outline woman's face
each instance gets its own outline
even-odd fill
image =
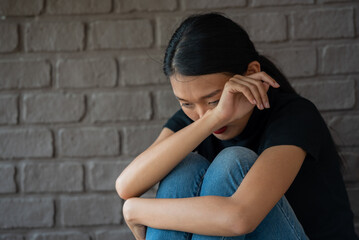
[[[225,84],[232,76],[222,73],[214,73],[216,74],[211,74],[196,76],[186,76],[175,74],[170,77],[170,80],[174,94],[178,100],[185,114],[194,121],[198,120],[205,114],[207,110],[215,108],[219,101]],[[213,133],[216,137],[222,140],[228,140],[238,135],[242,131],[243,127],[240,120],[227,124],[224,133],[223,129],[217,132]]]

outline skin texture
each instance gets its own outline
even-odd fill
[[[267,92],[270,86],[278,89],[279,85],[270,76],[260,70],[260,64],[256,61],[250,63],[244,75],[231,75],[220,73],[197,76],[183,76],[176,74],[170,77],[174,94],[178,98],[183,111],[195,122],[175,133],[165,128],[154,143],[134,160],[121,174],[116,181],[116,189],[120,197],[126,200],[123,209],[125,219],[127,224],[137,239],[145,239],[145,226],[156,228],[176,230],[206,235],[223,236],[236,236],[248,233],[254,230],[284,194],[295,178],[304,160],[306,153],[299,147],[290,145],[274,146],[265,150],[258,158],[235,193],[230,197],[208,196],[177,199],[143,199],[138,197],[162,179],[190,152],[207,137],[211,134],[222,140],[230,139],[242,132],[248,121],[255,107],[262,109],[269,106]],[[226,125],[226,131],[220,135],[212,133]]]

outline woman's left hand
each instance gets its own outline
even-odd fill
[[[135,198],[126,200],[123,206],[123,215],[126,222],[126,223],[132,232],[136,239],[137,240],[145,240],[146,234],[146,226],[143,225],[136,222],[135,218],[133,215],[133,210],[135,210],[134,203]]]

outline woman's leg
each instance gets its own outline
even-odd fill
[[[220,152],[208,169],[203,180],[200,196],[212,195],[225,196],[231,196],[237,189],[246,174],[257,158],[257,154],[251,150],[243,147],[229,147]],[[246,239],[284,239],[288,240],[295,239],[307,239],[307,238],[303,230],[292,209],[284,196],[280,200],[261,223],[254,232],[251,233],[244,236],[230,237],[219,237],[198,235],[194,234],[192,238],[193,240],[228,239],[239,240]]]
[[[210,162],[206,159],[200,155],[195,153],[191,153],[183,160],[161,181],[155,198],[184,198],[198,196],[202,185],[203,177],[206,171],[210,164]],[[184,240],[191,239],[192,234],[183,232],[150,228],[148,226],[146,234],[146,240]]]

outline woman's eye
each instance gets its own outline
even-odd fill
[[[181,106],[184,107],[188,108],[192,107],[192,104],[188,103],[181,103]]]
[[[219,101],[220,100],[215,100],[217,101],[209,102],[210,105],[217,105]]]

